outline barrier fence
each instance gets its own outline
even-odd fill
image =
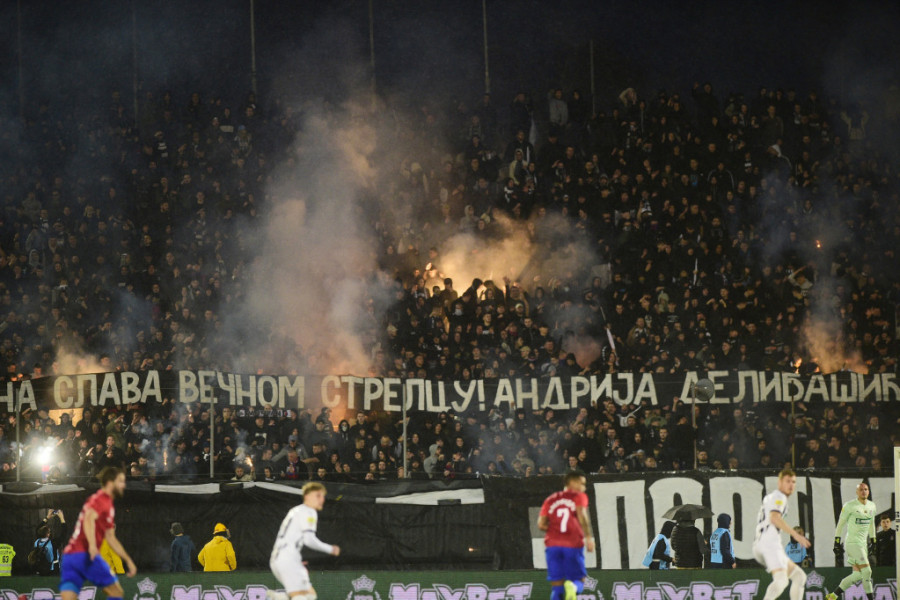
[[[352,569],[541,568],[543,564],[543,534],[533,526],[543,499],[563,486],[561,476],[521,478],[488,477],[456,482],[407,480],[372,484],[328,484],[328,500],[318,522],[321,539],[342,545],[340,559],[310,557],[313,567]],[[776,486],[775,472],[727,472],[647,473],[624,475],[593,475],[588,478],[589,513],[598,537],[598,550],[587,557],[587,567],[614,570],[639,568],[649,543],[665,522],[661,515],[673,505],[696,503],[733,516],[734,551],[740,566],[754,567],[751,545],[762,494]],[[237,483],[171,486],[133,483],[116,506],[117,534],[144,571],[168,571],[170,537],[170,522],[180,521],[199,549],[208,541],[217,521],[229,526],[239,568],[265,568],[280,522],[291,507],[301,502],[299,484]],[[812,554],[816,568],[835,566],[831,546],[842,503],[853,496],[861,474],[800,472],[796,492],[790,497],[788,522],[802,525],[813,542]],[[36,530],[49,509],[62,509],[67,517],[68,533],[90,489],[76,486],[32,486],[28,492],[17,486],[0,494],[0,541],[12,544],[18,554],[13,563],[14,574],[28,573],[25,558],[36,537]],[[867,473],[866,477],[880,514],[896,506],[893,478]],[[696,522],[708,537],[712,532],[715,520],[707,519]]]
[[[352,600],[528,600],[549,598],[550,588],[541,570],[516,571],[329,571],[312,573],[311,578],[319,597]],[[739,569],[735,570],[635,571],[590,571],[578,600],[750,600],[762,596],[771,578],[762,569]],[[266,600],[266,589],[280,589],[270,572],[238,572],[228,573],[139,574],[133,578],[122,578],[126,598],[132,600]],[[50,577],[13,577],[0,581],[0,597],[4,600],[55,600],[57,580]],[[824,568],[808,571],[805,600],[821,600],[848,573],[848,569]],[[893,568],[877,567],[874,574],[874,600],[898,600]],[[860,583],[846,591],[845,600],[866,600]],[[96,588],[87,587],[78,600],[94,600],[103,595]]]

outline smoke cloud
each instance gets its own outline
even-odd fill
[[[438,248],[440,271],[464,290],[474,278],[518,281],[524,288],[585,287],[598,257],[567,218],[535,216],[525,223],[496,216],[483,232],[460,233],[455,226],[425,227],[436,221],[428,211],[441,209],[440,191],[430,172],[447,158],[458,160],[458,149],[443,142],[456,127],[458,92],[448,81],[465,81],[466,94],[478,89],[481,66],[478,11],[454,16],[453,27],[438,28],[449,21],[439,11],[422,15],[404,8],[387,7],[375,34],[400,40],[376,40],[406,58],[382,70],[407,96],[382,86],[383,98],[372,101],[364,11],[348,19],[344,7],[318,11],[315,24],[296,36],[282,36],[265,51],[267,68],[264,107],[299,120],[298,134],[286,156],[279,151],[264,158],[281,163],[268,172],[257,201],[258,219],[241,221],[230,233],[241,256],[229,301],[218,307],[221,331],[202,323],[196,338],[211,340],[204,364],[248,371],[366,372],[385,330],[384,314],[400,285],[379,261],[388,245],[424,269],[428,247]],[[98,20],[90,7],[57,16],[38,40],[26,46],[28,112],[33,118],[42,97],[61,88],[87,90],[103,114],[112,90],[118,90],[131,110],[131,10],[124,6]],[[207,66],[247,64],[246,50],[218,40],[241,39],[245,5],[234,3],[215,15],[196,7],[178,26],[179,46],[148,42],[172,27],[168,13],[139,8],[137,12],[141,111],[169,85],[176,88],[180,111],[192,86],[205,94],[220,92],[221,71]],[[841,184],[827,190],[823,180],[816,200],[817,222],[797,229],[804,247],[800,263],[815,262],[817,273],[810,320],[801,326],[807,350],[826,369],[859,363],[842,332],[845,317],[833,309],[833,290],[864,270],[831,274],[831,257],[849,234],[838,208],[849,196]],[[54,369],[71,372],[101,371],[100,353],[121,357],[140,347],[134,341],[139,331],[149,334],[148,306],[136,291],[117,291],[111,329],[87,343],[60,344]],[[867,18],[851,24],[846,42],[838,42],[832,68],[825,71],[824,90],[866,105],[875,120],[888,114],[882,105],[895,72],[847,51],[877,19]],[[108,126],[107,114],[70,137],[82,145],[54,167],[93,202],[110,188],[106,178],[120,158],[114,150],[90,147],[91,136]],[[591,310],[583,307],[544,317],[557,332],[574,331],[566,342],[582,363],[605,342],[587,326]],[[789,230],[783,212],[771,210],[764,223],[766,262],[779,262]],[[7,108],[1,116],[0,155],[22,164],[22,122]],[[107,71],[117,76],[101,85],[82,85],[88,74]],[[783,205],[794,218],[801,210],[802,197],[790,196]],[[71,108],[51,101],[53,117],[65,122]],[[25,33],[35,31],[39,11],[25,11]],[[178,247],[190,232],[180,223],[172,235]],[[235,66],[229,76],[250,83],[245,67]],[[15,86],[0,86],[1,98],[15,99]],[[98,285],[110,292],[116,284],[110,279]],[[12,24],[13,15],[8,6],[1,14]],[[174,366],[192,365],[176,356]],[[406,28],[407,36],[385,35]],[[418,176],[420,186],[404,185]],[[519,42],[505,52],[522,51]],[[881,131],[873,119],[870,133]],[[875,151],[892,151],[886,143]]]
[[[439,243],[442,270],[460,284],[467,284],[475,278],[495,280],[500,285],[504,278],[526,284],[530,292],[536,286],[548,287],[555,283],[551,278],[570,279],[582,274],[593,265],[596,257],[585,237],[578,237],[570,221],[556,214],[536,216],[527,221],[515,221],[498,212],[487,234],[454,233]]]
[[[391,113],[390,127],[384,126],[384,113],[374,114],[362,106],[366,98],[326,111],[320,102],[306,102],[303,123],[289,160],[276,168],[267,190],[263,224],[249,235],[256,253],[247,263],[250,284],[244,300],[227,320],[227,328],[242,337],[227,342],[245,349],[234,361],[238,368],[270,371],[297,368],[291,361],[302,355],[310,372],[366,374],[372,366],[373,351],[384,334],[383,316],[401,284],[378,266],[387,242],[409,252],[417,250],[423,271],[428,247],[437,247],[439,275],[453,278],[461,290],[474,279],[494,279],[501,288],[504,277],[522,283],[530,292],[535,286],[552,287],[564,284],[582,287],[595,257],[586,238],[579,236],[570,221],[557,215],[544,215],[523,223],[499,216],[483,232],[463,233],[455,229],[432,229],[420,217],[408,194],[398,192],[395,184],[402,166],[406,169],[420,150],[414,133],[396,124],[413,121]],[[377,223],[384,231],[377,237]]]
[[[438,248],[440,275],[451,277],[462,290],[475,278],[519,281],[529,291],[539,284],[548,289],[563,282],[547,280],[549,273],[575,287],[585,286],[584,276],[595,261],[590,244],[576,233],[570,221],[556,215],[537,217],[526,223],[495,216],[485,232],[461,233],[455,225],[436,227],[431,208],[440,211],[440,188],[429,176],[446,160],[456,160],[457,149],[422,128],[423,113],[443,115],[433,107],[445,106],[441,86],[410,87],[408,77],[397,76],[413,96],[387,90],[377,101],[372,97],[365,47],[353,25],[339,15],[324,15],[316,32],[306,36],[301,49],[291,48],[282,77],[275,80],[276,101],[299,119],[298,133],[286,158],[273,169],[263,189],[258,222],[238,233],[248,254],[242,267],[247,283],[237,303],[222,316],[225,334],[213,355],[231,357],[231,367],[246,371],[295,371],[366,374],[372,370],[374,352],[385,338],[385,314],[403,283],[381,263],[387,246],[393,246],[406,262],[425,270],[428,248]],[[432,49],[424,43],[416,64],[446,61],[446,42]],[[449,124],[438,121],[438,130],[445,132]]]
[[[268,343],[280,337],[297,345],[310,360],[309,368],[322,372],[360,372],[370,365],[369,351],[377,322],[367,312],[371,302],[377,315],[389,297],[391,283],[378,275],[373,235],[363,219],[360,201],[373,187],[376,173],[372,161],[375,134],[372,127],[351,117],[347,106],[330,115],[319,105],[311,105],[290,160],[276,169],[266,193],[268,205],[260,229],[253,234],[256,255],[248,265],[249,289],[237,315],[254,330],[274,332]],[[290,365],[266,364],[269,357],[278,362],[279,356],[256,355],[260,348],[251,343],[252,353],[239,357],[238,366],[268,369]]]

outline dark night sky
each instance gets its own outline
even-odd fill
[[[600,104],[608,104],[619,90],[632,84],[646,96],[661,86],[686,92],[694,80],[710,80],[721,94],[736,89],[750,95],[761,84],[849,95],[852,89],[878,87],[897,78],[900,50],[894,39],[900,20],[900,11],[895,3],[763,2],[636,2],[627,0],[552,2],[529,0],[488,0],[489,43],[493,92],[503,105],[518,88],[542,95],[548,83],[585,89],[589,87],[588,40],[595,40],[595,71]],[[23,57],[27,98],[49,98],[58,101],[105,97],[114,86],[130,94],[132,58],[131,2],[23,0]],[[249,0],[141,0],[136,8],[140,78],[146,90],[196,89],[237,98],[249,88]],[[425,89],[469,100],[476,98],[483,85],[481,1],[429,2],[410,0],[375,0],[376,73],[381,90],[405,92]],[[257,0],[258,67],[263,94],[276,79],[328,88],[327,65],[332,60],[368,64],[368,16],[366,0],[335,2],[282,2]],[[15,1],[0,3],[0,78],[4,102],[15,95],[17,76]]]

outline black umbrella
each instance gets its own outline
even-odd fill
[[[685,504],[671,507],[663,514],[663,518],[679,521],[693,521],[702,518],[710,518],[714,515],[711,510],[704,506],[696,504]]]

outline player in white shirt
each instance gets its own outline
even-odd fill
[[[290,598],[301,597],[305,600],[316,600],[317,596],[311,584],[308,571],[302,563],[302,549],[307,548],[336,556],[340,555],[340,548],[336,545],[327,544],[318,539],[316,535],[318,512],[323,508],[326,492],[325,486],[317,482],[310,482],[303,486],[303,503],[291,509],[283,520],[270,557],[270,567],[277,580],[285,587],[285,592],[267,591],[268,600],[286,600]]]
[[[788,534],[799,544],[805,548],[810,548],[810,541],[789,526],[784,519],[788,506],[788,498],[794,491],[796,484],[796,474],[790,469],[786,468],[779,473],[778,488],[764,497],[759,513],[754,542],[752,547],[755,559],[771,573],[773,580],[766,590],[763,600],[776,600],[787,587],[790,579],[791,587],[789,594],[790,600],[802,600],[805,590],[806,576],[802,569],[788,558],[780,537],[779,530]]]

